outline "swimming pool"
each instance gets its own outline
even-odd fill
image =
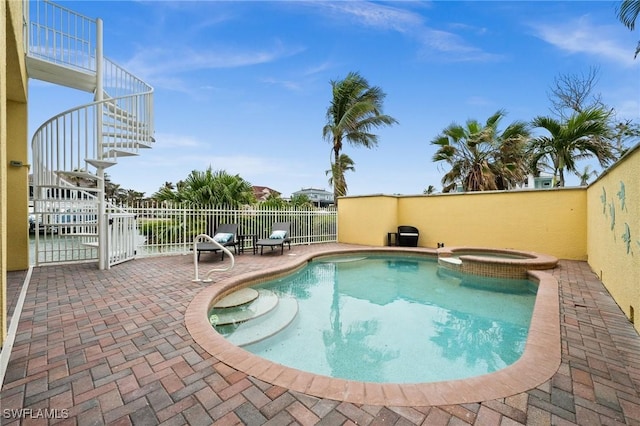
[[[470,277],[444,272],[434,259],[397,254],[323,258],[309,262],[304,268],[290,275],[254,286],[264,296],[237,307],[213,308],[209,316],[214,323],[224,316],[224,324],[217,324],[216,329],[229,340],[252,353],[277,363],[312,373],[350,380],[381,383],[419,383],[467,378],[496,371],[514,363],[523,353],[535,300],[537,285],[527,280]],[[247,312],[256,313],[266,304],[271,308],[259,313],[259,318],[246,321]],[[274,295],[280,300],[279,304],[272,303]],[[234,311],[240,320],[234,324]],[[272,329],[281,320],[283,326]]]
[[[524,353],[516,362],[496,372],[465,379],[407,384],[362,382],[328,377],[281,365],[249,352],[229,342],[210,325],[208,314],[211,307],[232,293],[295,272],[313,260],[332,255],[361,256],[386,253],[403,253],[416,254],[436,259],[436,249],[420,248],[398,248],[353,246],[336,244],[316,247],[312,250],[281,258],[269,268],[261,268],[242,274],[230,276],[202,289],[190,302],[185,313],[185,324],[190,335],[211,357],[211,362],[217,365],[227,365],[222,369],[227,373],[240,372],[266,383],[316,397],[361,404],[403,406],[424,406],[461,404],[506,397],[535,388],[548,380],[559,369],[561,353],[560,340],[558,284],[552,274],[535,270],[529,272],[528,278],[539,285]]]

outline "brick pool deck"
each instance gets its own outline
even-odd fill
[[[187,331],[184,318],[188,305],[207,284],[193,283],[192,255],[137,259],[100,272],[94,263],[34,268],[0,395],[0,424],[116,424],[263,425],[313,424],[334,425],[460,425],[575,424],[579,425],[640,424],[640,338],[586,262],[561,261],[552,272],[559,284],[562,360],[559,368],[552,378],[533,389],[504,398],[458,405],[397,407],[384,405],[362,405],[311,396],[261,381],[220,362],[198,345]],[[214,275],[214,284],[230,277],[281,266],[285,262],[295,262],[296,256],[346,246],[337,243],[308,246],[294,246],[284,254],[238,255],[234,270]],[[8,273],[8,311],[11,318],[26,272]],[[201,272],[220,264],[219,256],[202,255]],[[36,418],[48,414],[58,419]]]

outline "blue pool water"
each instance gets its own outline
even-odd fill
[[[308,372],[344,379],[382,383],[419,383],[466,378],[496,371],[515,362],[523,354],[535,299],[536,284],[525,280],[509,280],[457,275],[437,265],[436,261],[417,257],[393,256],[326,258],[312,261],[304,268],[289,276],[262,284],[253,288],[272,290],[282,299],[297,299],[298,310],[292,322],[278,334],[242,348],[271,361]],[[230,337],[238,325],[216,326],[219,332]],[[270,321],[267,315],[252,321]]]

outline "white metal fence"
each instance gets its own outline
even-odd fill
[[[238,234],[258,238],[268,237],[275,222],[289,222],[291,226],[291,237],[293,245],[333,242],[337,241],[337,215],[335,209],[267,208],[259,204],[254,206],[238,208],[170,205],[159,206],[143,205],[113,207],[107,214],[108,224],[109,264],[115,264],[136,257],[183,254],[190,253],[194,238],[201,233],[213,235],[218,225],[226,223],[238,224]],[[77,262],[97,260],[97,231],[95,221],[97,211],[90,210],[79,200],[74,203],[60,204],[56,214],[36,210],[34,216],[32,262],[36,264]],[[74,220],[81,214],[93,217],[93,223],[81,225]],[[253,238],[246,238],[244,249],[251,251],[253,247]],[[131,239],[129,230],[137,228],[138,236]],[[87,226],[93,227],[90,233]]]
[[[213,235],[218,225],[227,223],[238,225],[238,234],[250,237],[245,239],[245,250],[253,248],[253,237],[258,239],[268,237],[275,222],[289,222],[291,226],[291,244],[311,244],[337,241],[337,214],[334,208],[319,209],[315,208],[268,208],[259,204],[254,206],[237,208],[175,205],[154,206],[148,205],[140,206],[123,206],[124,209],[136,215],[139,238],[136,257],[169,254],[189,253],[194,237],[202,233]]]

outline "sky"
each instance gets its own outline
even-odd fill
[[[332,190],[325,172],[330,168],[331,144],[321,135],[331,97],[331,81],[343,79],[349,72],[357,72],[386,94],[383,112],[398,120],[398,125],[377,129],[378,147],[371,149],[346,145],[343,151],[355,162],[355,171],[346,174],[349,195],[386,194],[420,194],[430,185],[441,191],[445,165],[431,161],[436,149],[431,143],[451,123],[464,124],[469,118],[483,122],[498,110],[506,111],[500,130],[515,121],[531,121],[535,116],[551,116],[549,92],[558,77],[587,75],[594,68],[598,77],[594,92],[623,119],[640,120],[640,59],[633,59],[640,32],[627,29],[616,17],[618,1],[384,1],[298,1],[60,1],[56,2],[86,16],[104,20],[104,55],[154,87],[156,146],[136,157],[125,157],[107,171],[113,183],[151,195],[167,182],[183,180],[194,170],[222,170],[241,177],[253,185],[270,187],[286,197],[303,188]],[[29,134],[50,117],[65,110],[91,101],[93,95],[31,79],[29,85]],[[568,185],[578,185],[578,178],[568,179]]]

